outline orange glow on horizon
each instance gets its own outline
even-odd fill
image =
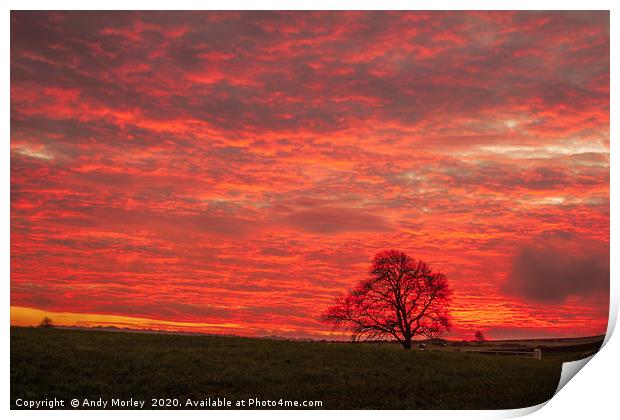
[[[10,306],[10,320],[12,326],[29,327],[39,326],[42,320],[47,317],[51,319],[54,326],[63,327],[95,328],[100,327],[110,327],[122,329],[176,332],[188,332],[209,334],[258,336],[252,331],[245,328],[241,325],[233,323],[214,324],[194,322],[181,322],[117,315],[62,312],[49,311],[24,307]],[[334,337],[339,338],[339,334],[327,333],[323,331],[313,332],[314,338],[327,338]]]

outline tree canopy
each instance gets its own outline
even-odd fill
[[[350,330],[354,341],[362,339],[396,339],[407,349],[411,349],[411,340],[416,337],[436,338],[451,327],[449,309],[452,293],[446,276],[441,272],[433,271],[429,265],[423,261],[414,259],[399,250],[386,250],[376,254],[369,269],[368,277],[357,285],[354,289],[337,299],[334,305],[328,308],[321,318],[324,322],[334,327]]]

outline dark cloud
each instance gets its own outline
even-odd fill
[[[432,18],[414,13],[246,13],[230,14],[210,12],[160,14],[155,12],[135,13],[102,12],[84,13],[63,13],[61,22],[48,13],[13,13],[11,26],[13,81],[38,84],[42,74],[53,87],[80,90],[80,99],[90,103],[127,109],[139,108],[144,115],[153,118],[191,118],[204,120],[224,130],[265,130],[289,131],[301,126],[316,132],[327,133],[353,126],[361,119],[388,120],[411,124],[438,113],[474,115],[489,109],[527,102],[532,91],[548,107],[560,104],[577,112],[587,102],[599,101],[605,90],[591,88],[590,81],[600,82],[608,70],[608,60],[600,59],[599,65],[582,65],[609,47],[599,35],[608,31],[608,13],[503,14],[502,19],[513,24],[511,30],[502,30],[489,14],[436,12]],[[554,66],[545,65],[548,54],[554,58]],[[485,84],[471,82],[485,79]],[[13,109],[19,113],[19,103]]]
[[[315,208],[313,209],[296,211],[286,217],[285,221],[296,227],[300,228],[308,232],[323,234],[333,234],[345,232],[374,232],[389,231],[394,230],[387,221],[377,214],[373,214],[371,210],[365,210],[350,208]]]
[[[608,246],[595,243],[579,243],[555,240],[524,246],[519,249],[513,259],[509,278],[502,288],[506,293],[520,296],[527,300],[556,304],[564,302],[569,296],[575,296],[581,298],[587,297],[597,292],[608,293],[610,276],[609,255],[609,250]],[[576,244],[577,250],[573,249]]]

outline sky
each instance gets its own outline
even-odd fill
[[[327,328],[318,318],[335,298],[365,278],[372,256],[383,249],[399,249],[445,273],[454,292],[452,310],[454,327],[448,337],[472,339],[477,329],[490,338],[563,337],[602,334],[607,327],[609,290],[609,13],[603,12],[11,12],[11,324],[35,325],[47,314],[58,324],[163,329],[255,336],[346,338],[348,333]]]

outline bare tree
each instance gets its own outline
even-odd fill
[[[53,327],[53,323],[51,319],[52,318],[46,317],[40,322],[39,327],[44,328],[51,328]]]
[[[356,288],[338,299],[322,316],[322,320],[333,327],[351,330],[353,342],[362,338],[373,339],[397,339],[405,349],[412,349],[412,339],[418,336],[435,339],[450,328],[449,305],[452,293],[445,275],[439,272],[433,272],[425,262],[413,259],[404,253],[396,250],[388,250],[377,253],[369,269],[369,277],[358,284]]]
[[[480,345],[486,340],[485,335],[482,333],[484,332],[477,330],[474,335],[475,339],[476,342]]]

